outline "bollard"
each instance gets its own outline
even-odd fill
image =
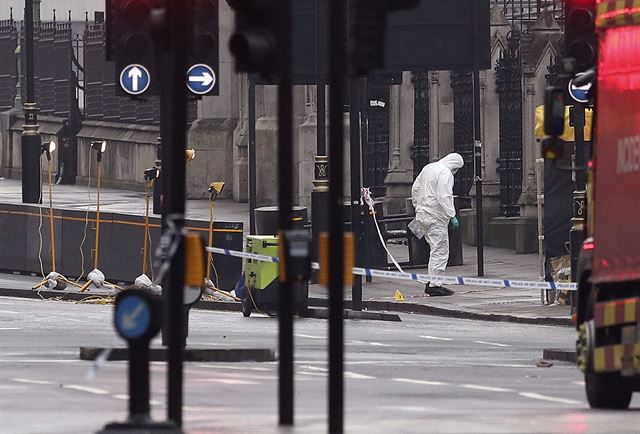
[[[126,421],[107,424],[98,434],[121,433],[179,433],[183,432],[170,422],[156,422],[151,419],[150,414],[149,344],[152,338],[158,334],[162,324],[162,303],[160,297],[145,289],[128,289],[116,295],[114,314],[114,324],[117,332],[129,345],[129,369],[128,373],[129,387],[129,415]]]

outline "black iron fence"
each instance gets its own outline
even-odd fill
[[[0,90],[0,111],[4,111],[12,108],[15,102],[18,70],[16,49],[18,48],[17,29],[16,22],[12,19],[0,21],[0,60]]]
[[[498,171],[500,175],[500,214],[507,217],[520,216],[520,207],[518,201],[522,192],[522,162],[523,148],[522,125],[522,77],[519,51],[520,45],[519,32],[511,31],[507,38],[507,49],[502,52],[495,68],[496,72],[496,88],[499,98],[499,126],[500,156],[498,160]]]
[[[105,60],[104,27],[103,22],[91,23],[86,21],[82,33],[74,35],[71,21],[59,22],[35,22],[34,35],[34,66],[36,101],[41,113],[68,119],[77,111],[83,119],[155,125],[160,123],[160,106],[158,97],[136,98],[116,95],[115,64]],[[23,97],[26,89],[24,71],[24,33],[22,24],[11,19],[0,21],[0,103],[0,112],[16,106],[16,95]],[[191,101],[189,105],[189,123],[196,118],[197,102]]]
[[[564,20],[564,0],[491,0],[493,4],[501,6],[507,19],[511,24],[513,28],[522,32],[527,32],[531,29],[541,13],[544,11],[551,11],[558,22],[562,23]]]

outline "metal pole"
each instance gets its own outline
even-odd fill
[[[326,144],[326,91],[324,83],[320,83],[316,85],[317,91],[317,155],[327,155]]]
[[[167,54],[169,67],[165,71],[163,79],[167,81],[167,102],[169,106],[163,108],[167,112],[169,121],[164,126],[162,137],[168,158],[162,160],[165,167],[165,180],[172,180],[164,183],[166,194],[167,225],[174,224],[174,235],[180,240],[179,247],[171,261],[171,266],[168,278],[168,305],[164,307],[167,311],[168,341],[168,380],[167,384],[168,408],[168,418],[178,426],[182,427],[183,379],[183,324],[184,312],[183,303],[185,263],[182,233],[184,228],[186,185],[185,177],[186,171],[185,158],[187,113],[185,88],[184,84],[186,67],[187,30],[188,26],[187,18],[188,10],[183,4],[176,2],[167,2],[168,30],[169,49]]]
[[[256,234],[255,216],[256,200],[256,175],[257,177],[256,168],[256,100],[255,81],[251,75],[249,77],[248,99],[249,135],[248,151],[249,167],[249,198],[250,220],[250,234]]]
[[[343,127],[344,81],[347,62],[345,44],[346,29],[345,16],[345,2],[341,0],[329,0],[329,47],[330,51],[329,70],[330,91],[329,102],[329,156],[331,167],[329,178],[330,183],[329,196],[329,318],[329,424],[328,431],[332,434],[343,434],[344,418],[344,382],[343,373],[344,353],[343,294],[344,286],[343,277],[344,257],[343,228],[344,200],[343,196],[344,174],[344,131]]]
[[[478,2],[474,0],[473,4],[475,45],[474,50],[474,111],[474,137],[475,141],[474,146],[475,182],[476,188],[476,234],[477,256],[477,265],[478,277],[484,276],[483,227],[482,178],[482,155],[481,132],[480,105],[481,104],[480,95],[479,62],[479,19]]]
[[[575,103],[571,111],[571,118],[574,129],[575,139],[575,170],[576,188],[573,195],[573,210],[572,227],[570,233],[571,259],[571,274],[573,283],[577,281],[577,262],[584,236],[584,207],[585,203],[587,174],[585,169],[587,161],[586,152],[587,151],[584,137],[585,115],[585,105],[580,103]],[[574,293],[572,295],[572,313],[576,306]]]
[[[351,214],[351,228],[355,240],[356,256],[356,266],[362,266],[359,260],[360,255],[358,251],[362,244],[360,239],[362,235],[362,215],[360,201],[359,202],[361,185],[360,181],[361,173],[360,124],[360,92],[362,80],[358,78],[351,78],[349,84],[350,124],[350,136],[351,202],[350,210]],[[353,275],[352,298],[352,310],[362,311],[362,277],[359,275]]]
[[[131,421],[136,417],[148,417],[150,412],[150,405],[149,401],[150,397],[149,360],[149,342],[141,343],[130,343],[129,347],[130,355],[130,360],[128,372],[129,382],[129,415]]]
[[[317,94],[316,98],[317,116],[317,138],[316,155],[321,156],[326,156],[326,97],[325,78],[323,74],[321,77],[320,64],[324,65],[326,59],[322,59],[320,55],[321,50],[320,35],[323,30],[319,28],[321,12],[321,5],[325,4],[320,0],[316,0],[316,72],[316,90]]]
[[[278,177],[280,243],[284,243],[284,233],[292,228],[293,188],[292,176],[293,162],[293,109],[292,46],[291,32],[292,26],[292,0],[281,0],[280,13],[279,64],[280,79],[278,90]],[[293,315],[294,283],[286,276],[280,275],[279,318],[279,350],[280,354],[279,373],[279,425],[294,425],[294,404]]]
[[[38,109],[35,98],[34,55],[34,13],[33,0],[25,0],[25,42],[27,95],[24,107],[24,122],[22,136],[21,162],[22,166],[22,203],[41,203],[41,196],[40,149],[41,145],[41,139],[37,117]]]
[[[162,180],[156,179],[153,183],[153,213],[157,215],[162,213]],[[156,168],[158,169],[161,177],[162,177],[162,140],[160,136],[158,136],[156,144],[156,159],[154,163]]]

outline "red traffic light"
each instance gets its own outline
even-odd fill
[[[132,24],[141,24],[146,22],[149,18],[151,13],[152,5],[150,0],[125,0],[121,2],[119,16],[124,20]]]

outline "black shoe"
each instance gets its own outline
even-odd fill
[[[432,297],[439,296],[450,296],[456,293],[452,290],[448,288],[440,286],[428,286],[428,284],[426,288],[425,286],[425,294],[427,294]]]

